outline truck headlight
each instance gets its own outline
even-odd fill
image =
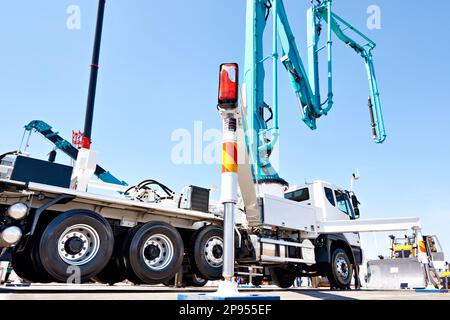
[[[0,235],[0,243],[4,246],[11,246],[15,244],[20,240],[22,236],[22,232],[21,229],[16,226],[10,226],[12,227],[8,227],[1,232]]]
[[[28,207],[25,203],[19,202],[18,203],[12,204],[7,210],[7,215],[12,218],[12,219],[17,220],[23,219],[26,215],[28,211]]]

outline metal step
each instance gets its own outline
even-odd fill
[[[278,257],[272,256],[262,255],[261,257],[261,261],[266,262],[281,262],[279,263],[286,262],[302,263],[306,264],[314,264],[317,262],[314,260],[310,260],[295,258],[282,257]]]
[[[261,238],[260,241],[262,243],[278,244],[279,245],[291,246],[305,248],[314,249],[314,247],[313,245],[303,244],[301,243],[288,241],[278,240],[267,238]]]
[[[239,272],[235,273],[238,275],[255,276],[263,276],[265,275],[261,273],[257,273],[243,272]]]

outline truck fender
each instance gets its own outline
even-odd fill
[[[331,259],[333,247],[340,247],[346,251],[350,259],[352,264],[361,264],[362,262],[362,253],[360,248],[352,248],[348,243],[344,235],[342,234],[332,234],[328,235],[324,235],[316,240],[316,247],[315,251],[317,267],[319,272],[322,273],[328,272],[328,265]]]
[[[31,228],[29,234],[30,236],[34,234],[36,230],[37,225],[41,216],[44,212],[46,210],[52,206],[56,204],[65,204],[71,201],[76,197],[75,195],[65,194],[60,194],[60,195],[55,198],[54,198],[45,204],[40,207],[36,209],[33,219]]]

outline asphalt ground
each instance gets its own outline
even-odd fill
[[[48,285],[38,284],[33,284],[29,286],[0,286],[0,300],[177,300],[178,294],[213,293],[217,287],[189,288],[177,288],[162,286],[150,286],[116,285],[112,286],[92,284],[74,285],[76,284],[52,284]],[[294,288],[283,290],[273,286],[264,286],[260,288],[241,288],[240,292],[246,294],[264,296],[279,296],[281,300],[450,300],[450,293],[438,292],[416,292],[412,290],[385,291],[361,289],[363,290],[336,291],[326,288],[320,289]]]

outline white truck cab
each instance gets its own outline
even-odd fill
[[[318,180],[313,182],[298,186],[290,187],[285,193],[285,198],[294,201],[314,207],[317,221],[336,220],[353,220],[359,218],[359,209],[357,206],[357,199],[353,192],[350,192],[327,182]]]
[[[349,220],[355,220],[360,217],[359,202],[354,192],[348,191],[333,184],[319,180],[299,186],[290,187],[285,194],[285,198],[294,201],[305,204],[314,208],[316,220],[318,224],[328,221]],[[358,233],[344,233],[344,235],[351,246],[360,246],[360,237]]]

